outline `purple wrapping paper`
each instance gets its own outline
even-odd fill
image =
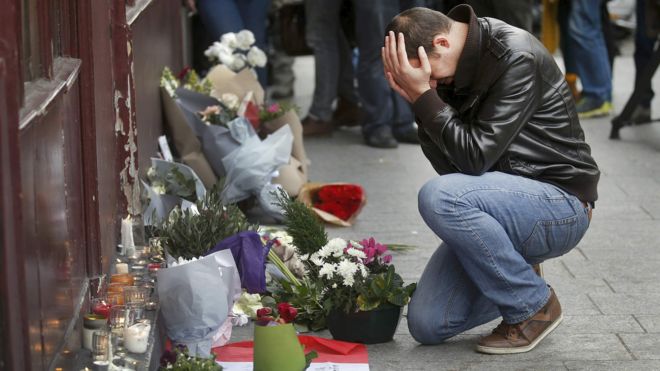
[[[267,256],[272,244],[270,243],[264,245],[259,234],[253,231],[245,231],[227,238],[221,241],[206,254],[211,254],[221,250],[230,249],[235,261],[241,280],[241,286],[246,289],[249,293],[262,293],[266,291],[266,286],[265,267]]]

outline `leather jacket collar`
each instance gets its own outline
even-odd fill
[[[468,24],[468,31],[466,41],[460,57],[459,57],[457,69],[454,78],[454,87],[458,93],[463,93],[470,87],[476,74],[479,63],[481,51],[481,30],[476,15],[471,7],[466,4],[462,4],[452,8],[447,15],[455,21]]]

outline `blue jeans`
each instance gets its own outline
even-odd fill
[[[419,194],[419,210],[427,225],[444,241],[432,256],[423,273],[408,308],[408,324],[411,335],[419,342],[425,344],[437,344],[448,338],[502,316],[505,322],[512,324],[528,319],[547,303],[550,293],[545,281],[536,274],[530,265],[565,254],[576,246],[589,227],[588,210],[579,199],[550,184],[499,172],[489,172],[480,176],[453,174],[438,177],[425,184]]]
[[[364,116],[362,127],[363,134],[368,135],[384,126],[389,127],[396,133],[403,133],[412,128],[414,119],[409,104],[399,95],[390,88],[384,76],[381,54],[381,48],[384,44],[385,30],[391,19],[399,13],[401,8],[398,0],[381,0],[377,1],[354,1],[356,20],[356,37],[359,50],[359,56],[357,76],[358,82],[358,91],[361,99]]]
[[[339,96],[357,105],[358,97],[354,82],[354,74],[352,62],[352,51],[341,27],[340,20],[341,0],[307,0],[305,4],[307,22],[306,27],[306,38],[309,45],[314,50],[315,68],[315,85],[313,99],[309,111],[312,116],[323,121],[331,121],[333,112],[332,103]]]
[[[222,35],[229,32],[238,32],[244,29],[252,31],[256,40],[255,45],[267,53],[266,32],[267,15],[270,7],[270,0],[197,0],[197,7],[204,27],[214,41],[219,41]],[[267,85],[267,75],[266,68],[256,68],[260,84],[265,88]]]
[[[607,49],[602,31],[601,16],[601,0],[566,0],[561,2],[558,17],[561,33],[560,45],[564,58],[567,73],[575,73],[579,76],[582,86],[582,94],[600,101],[612,101],[612,78]]]

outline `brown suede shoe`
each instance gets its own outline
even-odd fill
[[[552,288],[549,302],[533,316],[525,321],[515,324],[511,324],[501,323],[493,330],[492,334],[481,338],[476,348],[478,352],[490,354],[510,354],[527,352],[535,348],[538,344],[543,339],[559,325],[563,318],[560,304]]]
[[[331,134],[334,128],[331,122],[322,121],[309,116],[307,116],[301,122],[303,130],[303,136],[309,137],[310,136],[327,136]]]

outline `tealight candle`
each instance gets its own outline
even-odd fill
[[[141,354],[146,352],[148,343],[149,335],[152,326],[148,323],[139,323],[126,327],[124,334],[124,346],[129,352]]]
[[[126,263],[117,263],[115,266],[117,275],[118,274],[128,274],[128,264]]]

